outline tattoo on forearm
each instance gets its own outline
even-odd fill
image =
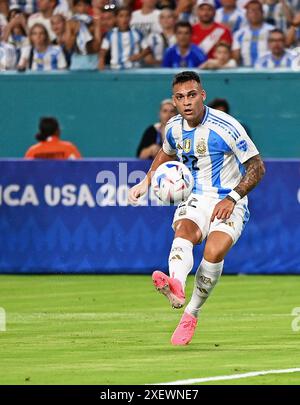
[[[249,159],[244,165],[246,172],[242,178],[240,182],[234,189],[242,198],[249,193],[259,182],[265,173],[265,169],[264,164],[260,156],[258,155]]]

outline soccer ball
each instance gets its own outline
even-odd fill
[[[184,164],[180,162],[175,161],[171,161],[162,164],[158,167],[152,179],[152,187],[155,194],[159,199],[166,204],[176,205],[183,201],[187,199],[191,193],[194,185],[194,180],[192,175],[188,168]]]

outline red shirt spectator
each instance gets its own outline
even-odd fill
[[[193,26],[192,42],[200,47],[203,52],[209,57],[207,58],[213,58],[214,51],[217,44],[221,42],[226,43],[231,47],[232,41],[232,36],[230,31],[225,25],[218,23],[214,22],[215,12],[214,0],[198,0],[197,5],[197,12],[199,20],[199,23]]]

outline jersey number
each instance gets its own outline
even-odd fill
[[[198,159],[196,156],[192,155],[182,155],[183,163],[186,164],[190,159],[192,164],[192,169],[195,170],[199,170],[199,167],[197,167]]]

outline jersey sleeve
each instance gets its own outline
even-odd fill
[[[27,64],[28,60],[29,61],[31,49],[31,46],[25,46],[21,48],[21,52],[20,57],[18,64],[18,67],[22,67]]]
[[[60,46],[59,49],[57,57],[57,65],[58,69],[65,69],[67,68],[67,64],[65,56]]]
[[[234,120],[234,124],[235,129],[230,138],[230,146],[233,152],[239,161],[239,162],[243,164],[252,157],[258,155],[259,152],[254,143],[251,139],[242,125],[236,120]]]
[[[168,155],[175,155],[176,153],[176,145],[175,140],[173,136],[172,131],[173,129],[171,125],[167,125],[165,131],[165,137],[162,148],[164,152]]]
[[[239,50],[241,49],[241,43],[243,35],[242,30],[240,30],[236,32],[233,37],[232,51]]]
[[[101,49],[108,50],[110,49],[110,44],[109,37],[107,34],[103,39],[101,45]]]

